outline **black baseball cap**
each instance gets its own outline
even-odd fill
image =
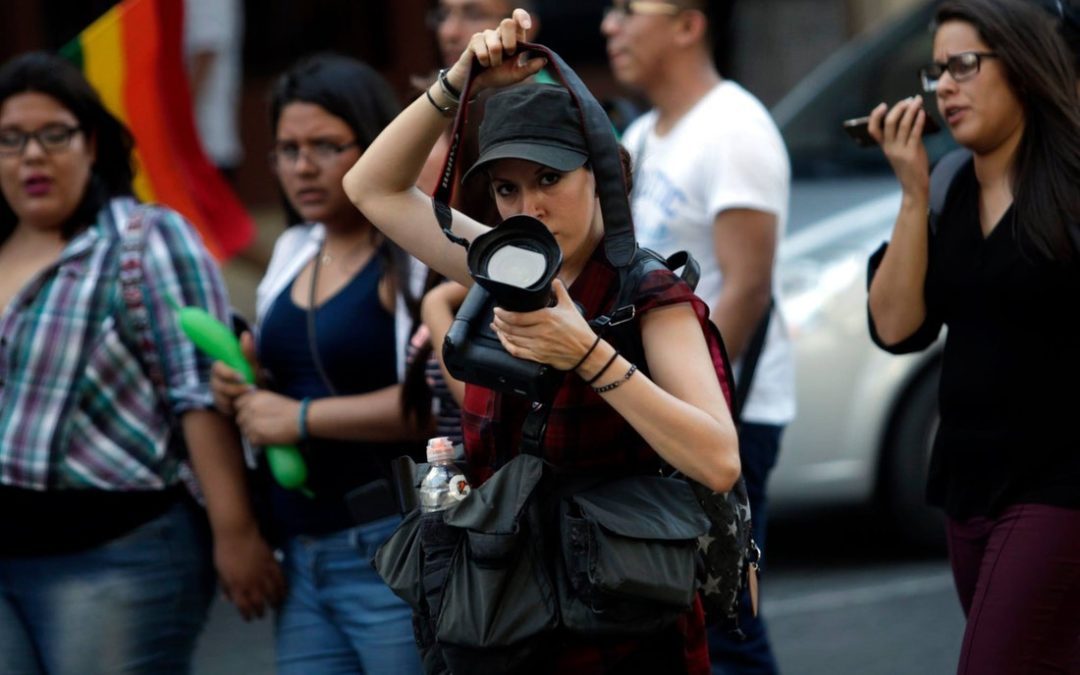
[[[552,84],[524,84],[499,91],[488,100],[479,132],[479,157],[463,176],[464,181],[483,166],[500,159],[521,159],[531,161],[561,171],[571,171],[584,165],[589,156],[580,115],[568,91],[561,86]]]

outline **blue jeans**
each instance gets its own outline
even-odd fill
[[[279,675],[320,675],[338,673],[399,674],[422,673],[420,658],[413,636],[410,607],[391,592],[374,570],[370,562],[376,550],[389,536],[401,520],[396,516],[326,535],[291,537],[284,546],[288,594],[276,618],[276,660]]]
[[[722,629],[710,628],[708,634],[710,655],[713,675],[771,675],[779,672],[769,641],[764,621],[760,616],[753,616],[749,599],[745,593],[740,608],[740,626],[746,640],[739,640]],[[777,460],[783,426],[759,424],[743,422],[739,430],[740,457],[751,510],[753,538],[764,552],[767,521],[765,488],[768,477]]]
[[[27,557],[0,557],[0,670],[6,674],[31,675],[84,675],[100,673],[189,673],[192,653],[212,598],[215,578],[210,556],[209,533],[202,515],[185,500],[181,500],[165,514],[116,539],[90,550],[69,554]]]

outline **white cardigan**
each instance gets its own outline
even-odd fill
[[[325,237],[325,226],[316,223],[291,226],[277,239],[267,270],[256,291],[256,330],[260,325],[273,303],[318,251]],[[406,306],[403,294],[399,292],[396,300],[395,323],[395,338],[396,362],[399,382],[404,379],[406,351],[412,326],[412,319]],[[422,291],[427,269],[423,264],[409,256],[408,282],[412,293],[417,298]]]

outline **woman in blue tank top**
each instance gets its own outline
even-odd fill
[[[255,345],[267,386],[256,389],[242,384],[234,370],[215,363],[215,402],[222,411],[234,414],[243,434],[256,445],[298,444],[308,467],[307,495],[267,481],[271,519],[284,560],[289,592],[275,619],[278,673],[419,673],[421,664],[412,638],[410,610],[377,577],[367,561],[400,520],[389,492],[369,489],[388,474],[388,460],[418,448],[429,431],[402,416],[400,385],[410,320],[407,298],[411,278],[423,279],[413,263],[352,207],[342,189],[342,176],[399,109],[390,88],[372,68],[349,58],[325,55],[303,60],[280,77],[273,91],[270,116],[276,138],[271,160],[281,188],[290,226],[276,243],[271,262],[257,292],[257,341],[244,337],[248,352]],[[346,497],[358,488],[365,497],[351,502]]]

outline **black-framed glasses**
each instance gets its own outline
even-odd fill
[[[360,146],[356,140],[343,143],[322,139],[303,144],[289,141],[277,143],[275,147],[270,153],[270,160],[273,165],[294,167],[299,161],[302,155],[306,156],[310,161],[321,166],[329,164],[350,148]]]
[[[947,71],[954,81],[961,82],[971,79],[979,72],[982,59],[997,57],[996,53],[986,52],[968,51],[949,56],[946,62],[934,62],[920,69],[919,73],[924,91],[931,94],[937,90],[940,77]]]
[[[0,156],[19,156],[24,152],[29,140],[33,138],[46,153],[62,152],[68,148],[74,135],[81,131],[81,127],[56,123],[44,126],[34,131],[27,132],[16,128],[7,128],[0,131]]]
[[[604,10],[604,19],[612,18],[619,21],[625,20],[628,16],[674,16],[682,12],[685,8],[675,4],[658,0],[631,0],[617,1]]]
[[[504,15],[490,12],[478,6],[472,5],[467,5],[453,8],[440,6],[432,9],[427,13],[425,18],[427,27],[433,31],[437,31],[442,24],[453,17],[464,23],[473,24],[484,24],[484,28],[493,28],[502,18],[508,18]]]

